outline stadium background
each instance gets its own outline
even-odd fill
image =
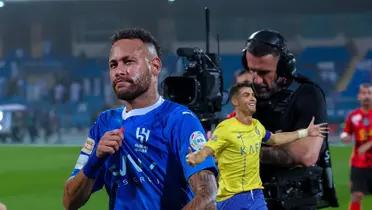
[[[326,91],[329,121],[331,128],[332,158],[338,194],[341,205],[340,209],[346,209],[349,197],[348,186],[348,161],[352,147],[341,145],[337,137],[343,127],[342,123],[346,114],[359,105],[356,99],[356,92],[360,82],[371,82],[372,75],[372,2],[359,0],[351,2],[346,0],[280,1],[271,0],[257,1],[190,0],[186,1],[148,0],[94,0],[9,0],[0,2],[0,67],[0,110],[0,168],[0,200],[8,205],[8,209],[62,209],[61,201],[63,184],[74,165],[80,146],[85,139],[87,128],[101,110],[121,104],[113,96],[107,73],[107,56],[109,48],[109,38],[113,31],[121,28],[135,26],[147,28],[157,37],[163,48],[163,68],[161,79],[169,75],[181,75],[184,67],[175,54],[177,47],[199,47],[205,50],[205,36],[203,7],[208,6],[211,12],[211,26],[210,47],[212,52],[220,52],[220,62],[223,72],[225,90],[231,86],[234,73],[240,69],[240,51],[250,33],[263,28],[270,28],[278,30],[287,38],[289,47],[296,56],[298,72],[306,75],[316,81]],[[13,112],[12,125],[18,135],[7,134],[4,118],[9,103],[23,108]],[[105,209],[106,198],[103,192],[92,198],[84,209]],[[365,209],[372,209],[372,197],[367,197],[364,202]],[[222,116],[232,109],[228,105],[223,107]],[[217,34],[220,41],[219,47],[216,41]]]

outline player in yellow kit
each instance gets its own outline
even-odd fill
[[[314,117],[307,128],[292,132],[288,132],[273,134],[265,129],[261,123],[252,117],[256,109],[256,99],[251,85],[247,83],[234,85],[230,92],[230,97],[236,113],[235,117],[223,121],[218,125],[209,141],[198,151],[190,151],[186,158],[189,165],[195,165],[201,162],[210,155],[214,155],[218,163],[219,173],[219,187],[217,195],[217,207],[219,210],[240,209],[256,209],[265,210],[267,209],[262,190],[263,188],[259,173],[259,160],[261,145],[263,143],[274,145],[284,144],[295,140],[309,136],[323,136],[328,132],[327,123],[314,125]]]

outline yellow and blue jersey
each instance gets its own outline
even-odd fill
[[[108,157],[95,184],[93,191],[100,189],[104,186],[109,195],[110,203],[109,210],[128,209],[157,210],[166,209],[181,209],[191,200],[193,195],[188,183],[189,177],[195,173],[204,169],[209,169],[217,173],[213,158],[208,159],[196,167],[188,165],[185,158],[190,147],[197,151],[206,142],[204,130],[196,116],[184,106],[160,98],[157,103],[149,107],[133,110],[126,112],[125,108],[113,109],[103,112],[89,131],[89,136],[82,150],[72,175],[76,175],[86,163],[90,155],[95,155],[94,150],[104,133],[113,129],[124,128],[124,138],[123,143],[118,152]]]
[[[255,189],[263,189],[259,173],[259,158],[261,143],[267,141],[270,137],[271,133],[265,129],[263,125],[258,120],[254,119],[250,125],[243,124],[234,117],[223,121],[216,128],[211,138],[205,145],[213,150],[218,165],[219,173],[219,187],[217,195],[217,201],[223,201],[231,197],[235,194]]]

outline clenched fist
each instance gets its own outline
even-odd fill
[[[111,155],[118,151],[120,146],[122,145],[122,142],[124,138],[124,128],[119,128],[121,129],[117,129],[105,132],[103,136],[101,138],[97,147],[96,151],[96,155],[98,158],[102,158],[108,155]]]

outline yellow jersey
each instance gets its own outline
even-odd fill
[[[259,173],[259,155],[262,141],[267,141],[270,137],[271,133],[265,129],[263,125],[258,120],[254,119],[250,125],[243,124],[234,117],[234,118],[227,119],[219,123],[211,138],[204,146],[211,148],[214,152],[215,157],[217,161],[219,172],[219,186],[217,196],[217,201],[222,201],[227,199],[238,193],[255,189],[263,189],[262,182]]]

